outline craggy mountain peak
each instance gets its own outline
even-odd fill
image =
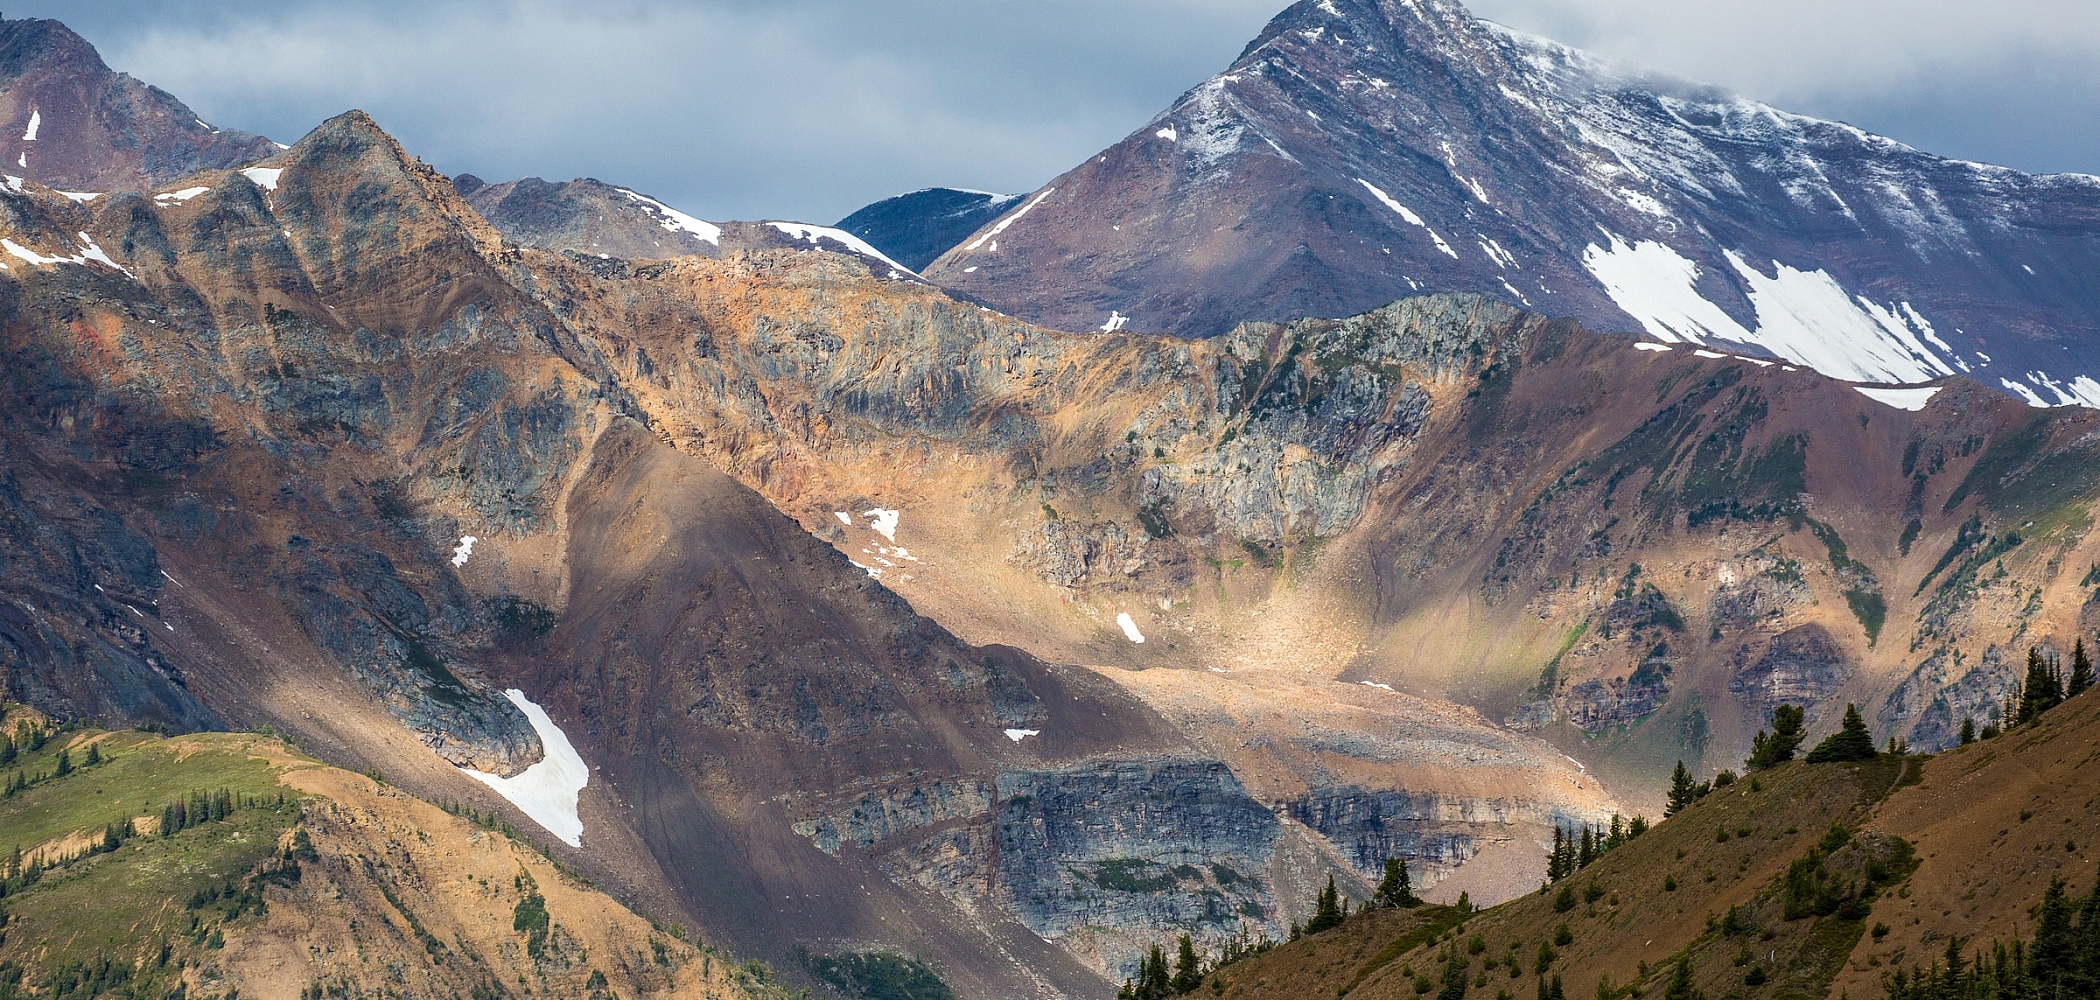
[[[930,280],[1029,320],[1069,330],[1139,328],[1211,337],[1246,319],[1349,315],[1416,291],[1471,290],[1591,326],[1790,361],[1850,381],[1915,384],[1964,372],[2037,405],[2100,401],[2100,284],[2100,178],[2038,175],[1938,158],[1849,126],[1792,115],[1710,88],[1669,80],[1477,19],[1458,4],[1425,0],[1306,0],[1280,14],[1229,70],[1197,86],[1150,123],[1035,193],[926,269]]]
[[[700,219],[647,195],[588,177],[554,184],[536,177],[492,185],[468,173],[453,178],[454,186],[511,244],[608,260],[662,260],[685,256],[719,257],[736,253],[771,249],[822,250],[860,258],[871,270],[895,280],[917,280],[917,274],[859,236],[842,229],[788,221],[736,221],[717,223]]]
[[[226,168],[263,157],[281,148],[262,136],[209,126],[174,96],[110,69],[90,44],[57,20],[28,19],[0,21],[0,152],[6,163],[0,171],[74,192],[139,191],[203,169]]]

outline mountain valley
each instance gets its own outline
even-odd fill
[[[1749,903],[1835,820],[1921,845],[1906,891],[1943,908],[1816,967],[1800,986],[1875,994],[1883,966],[1925,959],[1946,935],[2014,935],[2049,866],[2022,868],[1959,922],[1952,864],[2043,842],[1977,846],[1982,812],[1937,813],[1926,790],[1958,787],[1995,815],[2086,775],[2047,749],[2091,743],[2091,696],[1984,744],[1961,745],[1963,726],[2009,726],[2030,649],[2054,663],[2100,631],[2100,413],[2034,405],[1969,351],[1794,356],[1784,344],[1626,311],[1546,219],[1500,241],[1528,274],[1564,276],[1570,303],[1531,302],[1454,269],[1408,298],[1386,263],[1349,272],[1233,257],[1239,233],[1170,268],[1135,243],[1111,253],[1156,290],[1060,272],[1088,199],[917,191],[832,227],[704,221],[615,184],[445,177],[356,110],[285,146],[231,132],[137,162],[66,148],[74,161],[0,191],[0,694],[63,746],[167,760],[111,794],[188,793],[185,760],[221,757],[268,810],[195,834],[237,854],[267,912],[228,914],[220,946],[158,951],[161,923],[62,960],[108,959],[194,995],[891,995],[837,970],[896,969],[958,996],[1105,997],[1180,933],[1205,956],[1296,936],[1323,886],[1368,900],[1390,858],[1405,859],[1429,907],[1345,924],[1351,959],[1312,958],[1339,938],[1312,935],[1211,975],[1221,993],[1424,992],[1438,937],[1458,926],[1530,947],[1550,921],[1538,891],[1557,832],[1661,816],[1674,762],[1715,786],[1711,797],[1598,862],[1597,878],[1626,886],[1559,968],[1575,983],[1652,987],[1687,947],[1705,990],[1729,996],[1734,935],[1699,937],[1698,914]],[[1576,56],[1476,23],[1455,6],[1334,2],[1294,6],[1248,50],[1267,74],[1332,47],[1420,54],[1417,21],[1560,80]],[[1253,156],[1245,97],[1211,123],[1146,126],[1181,152],[1210,141],[1220,178],[1146,181],[1175,209],[1126,201],[1136,240],[1213,225],[1218,190],[1302,211],[1321,189],[1303,171],[1309,133]],[[1985,346],[2006,367],[2050,337],[2081,345],[2080,306],[1958,287],[1937,304],[1863,252],[1840,277],[1924,346],[1963,296],[2013,316]],[[57,995],[45,923],[88,882],[168,847],[137,820],[136,843],[0,900],[22,996]],[[1856,704],[1886,756],[1862,765],[1797,765],[1729,785],[1779,705],[1799,706],[1818,741]],[[56,22],[7,22],[10,128],[74,129],[89,112],[46,101],[39,51],[96,80]],[[1732,878],[1632,889],[1734,809],[1758,812]],[[113,822],[70,796],[23,848],[55,861]],[[1379,173],[1360,197],[1409,199],[1442,232],[1474,208]],[[1070,194],[1128,185],[1142,135],[1053,186]],[[264,886],[298,829],[312,840],[322,880]],[[1437,91],[1331,67],[1293,80],[1348,80],[1352,101]],[[1698,294],[1721,298],[1732,238],[1699,246]],[[2066,209],[2052,251],[2068,276],[2094,230]],[[0,810],[50,809],[61,786],[36,784]],[[1554,198],[1477,199],[1504,220]],[[1702,235],[1732,231],[1659,186]],[[2065,791],[2042,819],[2083,829]],[[1516,177],[1477,170],[1491,193],[1524,190]],[[502,918],[534,894],[552,919]],[[1328,128],[1359,155],[1387,140]],[[1200,273],[1209,302],[1169,285]],[[1783,941],[1807,955],[1820,923]]]

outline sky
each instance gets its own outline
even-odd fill
[[[335,113],[361,107],[438,169],[500,181],[531,174],[557,180],[588,175],[644,191],[703,218],[835,221],[867,202],[936,184],[1005,192],[1030,191],[1136,129],[1194,84],[1227,67],[1286,0],[427,0],[283,0],[270,4],[168,0],[13,0],[5,14],[60,18],[88,38],[111,65],[179,96],[208,121],[290,142]],[[1734,90],[1794,112],[1840,119],[1940,154],[2041,171],[2100,172],[2100,23],[2089,0],[1772,0],[1727,4],[1681,0],[1473,0],[1475,13],[1520,29]]]

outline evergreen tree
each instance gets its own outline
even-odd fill
[[[14,762],[18,752],[12,739],[4,736],[0,736],[0,767]]]
[[[1343,919],[1340,907],[1338,892],[1331,874],[1326,887],[1317,897],[1315,912],[1304,928],[1304,933],[1308,935],[1318,933],[1339,926]]]
[[[1805,758],[1811,763],[1873,760],[1877,756],[1874,741],[1855,705],[1849,703],[1840,730],[1817,745]]]
[[[2065,698],[2075,698],[2093,686],[2095,679],[2095,667],[2086,651],[2081,637],[2074,644],[2071,672],[2065,690]]]
[[[1552,977],[1551,986],[1548,992],[1550,1000],[1565,1000],[1565,995],[1561,976],[1556,974]]]
[[[1793,759],[1805,737],[1805,709],[1783,704],[1774,708],[1771,721],[1772,730],[1769,736],[1761,729],[1753,741],[1753,753],[1746,762],[1746,770],[1755,771],[1766,770]]]
[[[1585,824],[1581,834],[1577,869],[1585,868],[1595,861],[1598,854],[1595,833],[1589,825]]]
[[[1666,819],[1692,804],[1696,797],[1696,787],[1683,761],[1679,760],[1674,771],[1665,813]]]
[[[1547,877],[1548,882],[1556,882],[1564,878],[1567,873],[1563,869],[1563,860],[1565,852],[1565,830],[1556,823],[1553,833],[1554,839],[1549,855]]]
[[[2061,673],[2056,664],[2043,656],[2038,648],[2030,647],[2026,675],[2021,688],[2021,696],[2015,711],[2015,725],[2023,725],[2038,720],[2042,714],[2062,701],[2064,696]]]
[[[101,756],[99,750],[99,745],[95,743],[91,743],[88,747],[84,760],[84,766],[95,766],[101,762]]]
[[[1171,995],[1172,983],[1167,970],[1167,961],[1163,949],[1155,943],[1140,961],[1138,978],[1133,982],[1128,979],[1118,995],[1120,1000],[1162,1000]]]
[[[2029,952],[2030,974],[2041,997],[2066,996],[2057,989],[2063,979],[2072,972],[2071,965],[2077,949],[2077,943],[2072,922],[2074,908],[2067,896],[2064,882],[2059,878],[2053,878],[2036,913],[2035,935]]]
[[[1454,949],[1446,955],[1441,980],[1441,988],[1437,994],[1437,1000],[1464,1000],[1468,985],[1468,970],[1469,962]]]
[[[1623,844],[1627,838],[1625,832],[1624,825],[1620,814],[1614,813],[1611,819],[1609,833],[1605,841],[1604,851],[1615,849]]]
[[[1201,963],[1194,949],[1191,936],[1183,933],[1179,940],[1176,968],[1171,984],[1173,991],[1178,994],[1186,994],[1195,990],[1202,981]]]
[[[61,749],[57,756],[54,777],[63,777],[72,771],[73,767],[68,750]]]
[[[1383,877],[1373,899],[1374,905],[1383,908],[1416,907],[1422,902],[1412,891],[1410,877],[1405,861],[1396,857],[1388,857],[1385,862]]]
[[[1960,730],[1959,741],[1960,745],[1967,745],[1975,742],[1977,738],[1976,728],[1973,718],[1964,717]]]
[[[1679,955],[1669,983],[1664,994],[1664,1000],[1704,1000],[1704,994],[1695,987],[1689,950]]]

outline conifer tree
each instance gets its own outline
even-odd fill
[[[1383,908],[1413,907],[1420,905],[1421,901],[1412,891],[1410,877],[1405,861],[1396,857],[1388,857],[1385,862],[1383,877],[1373,899],[1374,905]]]
[[[2074,644],[2071,672],[2065,690],[2065,698],[2075,698],[2093,686],[2095,679],[2095,667],[2086,651],[2081,637]]]
[[[1183,934],[1179,940],[1176,970],[1171,982],[1172,990],[1178,994],[1186,994],[1195,990],[1202,980],[1200,961],[1193,947],[1191,935]]]
[[[1872,760],[1877,756],[1874,741],[1855,705],[1849,703],[1840,730],[1817,745],[1807,756],[1808,763],[1816,763]]]
[[[73,767],[68,750],[61,749],[57,756],[54,777],[63,777],[72,771]]]
[[[1604,850],[1609,851],[1622,845],[1626,839],[1624,825],[1620,814],[1614,813],[1611,819],[1609,833],[1605,842]]]
[[[2043,656],[2038,648],[2030,647],[2026,675],[2021,688],[2021,696],[2015,712],[2015,725],[2023,725],[2038,720],[2042,714],[2063,700],[2063,684],[2059,668]]]
[[[1664,1000],[1704,1000],[1704,994],[1696,988],[1693,977],[1690,955],[1688,950],[1679,955],[1669,983],[1664,994]]]
[[[99,751],[99,745],[95,743],[91,743],[88,747],[84,760],[84,766],[95,766],[101,762],[101,755]]]
[[[1666,819],[1692,804],[1696,797],[1696,787],[1684,762],[1680,759],[1676,764],[1665,812]]]
[[[1568,873],[1563,870],[1563,861],[1565,853],[1565,830],[1556,823],[1553,834],[1554,840],[1549,856],[1547,878],[1549,882],[1558,882]]]
[[[1464,1000],[1468,985],[1468,970],[1469,962],[1454,949],[1446,955],[1441,979],[1442,985],[1437,994],[1437,1000]]]
[[[1315,934],[1339,926],[1343,919],[1339,901],[1339,895],[1331,874],[1326,887],[1317,897],[1314,915],[1304,927],[1304,934]]]
[[[1805,737],[1805,710],[1800,707],[1782,704],[1774,708],[1771,721],[1772,730],[1769,736],[1761,729],[1753,741],[1753,753],[1745,763],[1746,771],[1766,770],[1792,760]]]
[[[1975,742],[1977,738],[1976,728],[1973,718],[1964,717],[1960,728],[1959,741],[1960,745],[1967,745]]]
[[[1594,830],[1586,823],[1580,836],[1580,844],[1577,869],[1585,868],[1595,861],[1598,854]]]

